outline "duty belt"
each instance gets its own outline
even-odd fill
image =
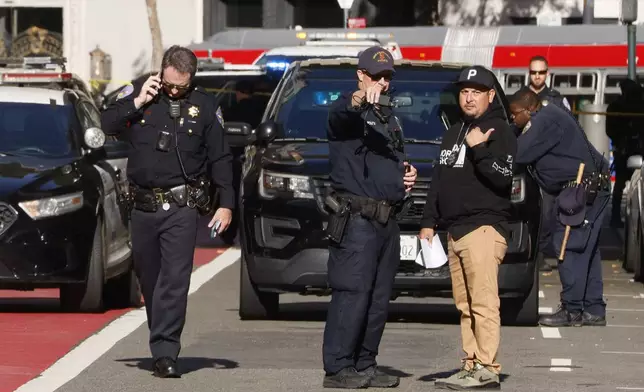
[[[341,199],[346,200],[349,204],[350,209],[352,213],[360,213],[364,218],[378,221],[383,224],[387,223],[388,220],[396,214],[396,206],[387,201],[382,201],[360,196],[338,193],[337,196]]]

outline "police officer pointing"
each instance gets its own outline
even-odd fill
[[[400,139],[394,137],[402,131],[390,108],[377,106],[380,96],[387,94],[394,71],[394,62],[390,53],[382,47],[375,46],[364,50],[359,57],[357,74],[359,90],[345,93],[335,101],[329,112],[327,131],[329,141],[332,190],[326,202],[331,211],[327,231],[330,241],[328,267],[328,281],[332,291],[332,297],[328,310],[324,334],[323,355],[325,375],[323,386],[329,388],[395,387],[400,383],[398,377],[384,373],[376,367],[376,356],[387,318],[394,278],[400,262],[400,230],[393,216],[416,180],[416,170],[405,162]]]
[[[220,112],[214,113],[214,97],[191,84],[197,68],[197,59],[190,49],[172,45],[163,55],[161,75],[151,75],[142,85],[128,86],[120,93],[115,103],[106,109],[102,116],[102,126],[107,134],[116,134],[123,130],[123,136],[131,145],[127,170],[133,209],[131,213],[132,245],[135,269],[142,289],[150,332],[149,344],[154,361],[154,376],[180,378],[176,363],[181,348],[180,338],[184,325],[197,230],[198,210],[205,215],[212,203],[210,186],[218,186],[220,194],[220,206],[209,225],[221,233],[230,225],[234,196],[232,184],[232,159],[224,135]],[[209,168],[212,174],[212,185],[206,175]]]
[[[562,286],[561,305],[555,313],[540,317],[540,325],[557,327],[562,326],[606,326],[601,259],[598,243],[603,219],[610,193],[608,170],[608,162],[588,141],[582,128],[569,113],[557,106],[541,100],[532,91],[519,91],[512,98],[510,107],[514,123],[523,130],[518,139],[517,163],[531,165],[535,177],[541,188],[555,198],[551,224],[553,246],[558,256],[561,252],[566,227],[570,225],[570,232],[565,249],[564,258],[558,268]],[[581,184],[575,184],[581,163],[585,164]]]

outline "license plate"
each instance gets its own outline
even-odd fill
[[[414,235],[415,236],[407,235],[401,235],[400,240],[400,260],[415,260],[418,254],[418,237]]]

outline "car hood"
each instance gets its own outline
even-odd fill
[[[46,158],[30,156],[19,156],[0,154],[0,200],[10,200],[15,198],[24,199],[32,196],[43,197],[60,193],[60,189],[73,187],[78,179],[75,158]]]
[[[330,169],[328,157],[329,149],[327,142],[293,142],[295,143],[274,144],[265,151],[263,158],[262,166],[267,170],[297,174],[317,176],[325,176],[329,174]],[[404,148],[410,163],[417,168],[419,177],[428,178],[432,175],[434,163],[439,158],[440,146],[435,144],[407,143]]]

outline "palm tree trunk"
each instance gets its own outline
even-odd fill
[[[161,31],[157,10],[157,0],[145,0],[152,40],[152,60],[151,62],[152,70],[160,70],[163,54],[163,47]]]

